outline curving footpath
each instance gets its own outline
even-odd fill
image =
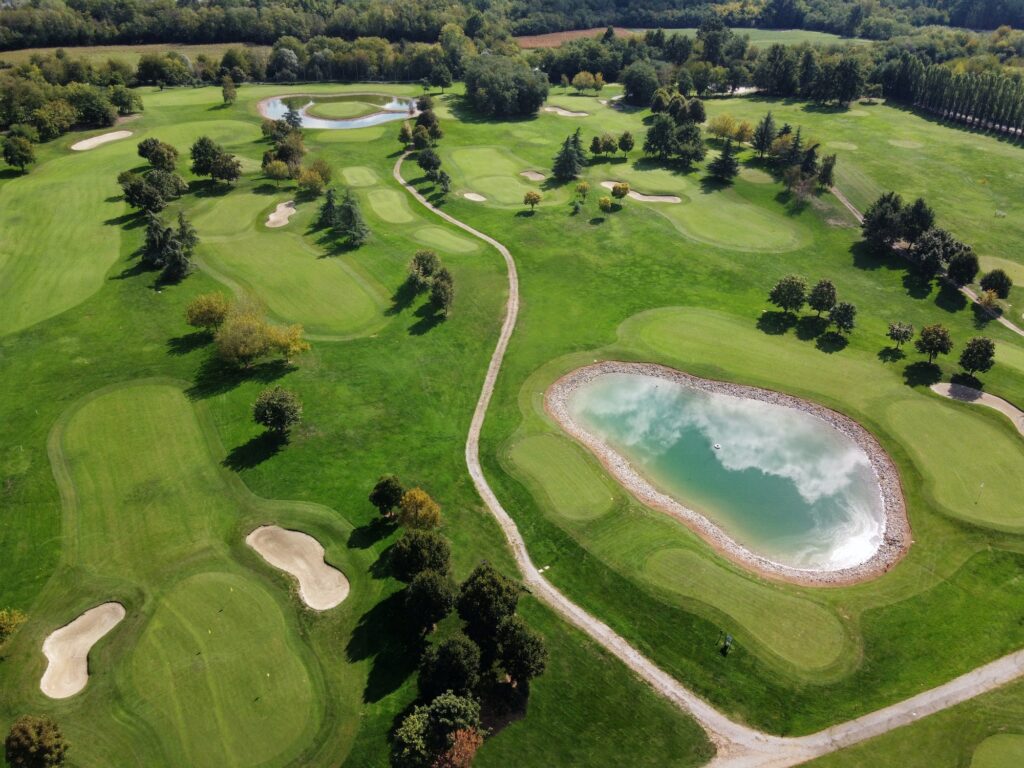
[[[503,257],[508,271],[509,293],[502,328],[486,374],[467,437],[465,454],[468,471],[480,496],[502,528],[529,590],[571,624],[595,640],[659,693],[693,717],[704,728],[717,748],[717,755],[709,765],[714,768],[785,768],[854,745],[975,697],[1024,675],[1024,650],[1013,653],[921,694],[864,716],[804,737],[781,737],[767,734],[729,719],[643,655],[615,631],[566,597],[538,573],[516,524],[502,506],[486,480],[479,461],[479,437],[508,344],[515,327],[519,306],[518,274],[511,252],[501,243],[435,207],[401,177],[401,166],[408,152],[399,157],[392,171],[396,181],[428,210],[448,222],[494,247]]]

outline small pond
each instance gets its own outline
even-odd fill
[[[415,100],[410,98],[379,94],[345,94],[341,95],[301,95],[270,98],[260,103],[260,110],[264,117],[277,120],[283,117],[290,107],[299,111],[304,129],[349,129],[367,127],[405,119],[415,114]],[[370,112],[359,116],[334,119],[318,115],[318,108],[323,112],[348,112],[347,106],[355,113]],[[334,109],[328,105],[340,105]]]
[[[628,461],[644,481],[687,508],[706,517],[746,550],[790,568],[832,571],[858,566],[874,557],[885,534],[885,511],[879,481],[867,452],[850,437],[822,418],[794,407],[690,386],[651,375],[611,372],[598,375],[572,389],[566,401],[567,413],[576,425]]]

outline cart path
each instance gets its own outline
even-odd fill
[[[1010,654],[942,685],[867,715],[803,737],[778,737],[731,720],[639,652],[611,628],[570,600],[538,573],[515,522],[504,509],[486,480],[479,459],[479,438],[503,359],[517,320],[519,305],[518,277],[514,258],[503,244],[434,206],[401,176],[401,167],[409,152],[400,156],[393,169],[393,178],[423,206],[446,221],[494,247],[504,259],[508,276],[508,296],[501,331],[491,358],[468,433],[465,454],[468,471],[481,498],[500,525],[528,587],[534,595],[606,649],[655,690],[697,720],[717,747],[717,755],[709,765],[715,768],[786,768],[847,747],[900,727],[994,689],[1024,675],[1024,650]]]
[[[829,189],[835,197],[843,204],[859,223],[863,223],[864,219],[863,215],[850,201],[838,187],[833,186]],[[1018,335],[1024,337],[1024,330],[1018,326],[1001,314],[996,314],[988,310],[984,310],[994,319],[1000,324]],[[958,290],[973,303],[981,306],[980,297],[971,289],[965,286],[957,286]]]
[[[950,383],[939,383],[931,386],[932,390],[945,397],[970,404],[981,404],[999,411],[1008,417],[1020,433],[1024,436],[1024,412],[1009,402],[999,397],[965,385]]]

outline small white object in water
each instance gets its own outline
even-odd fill
[[[715,450],[719,450],[721,449],[721,445],[717,443],[713,445]]]

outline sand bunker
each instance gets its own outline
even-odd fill
[[[998,397],[964,385],[948,383],[940,383],[931,385],[931,389],[942,396],[962,402],[985,405],[1002,413],[1008,417],[1020,433],[1024,436],[1024,412],[1004,399]]]
[[[349,594],[349,582],[342,572],[326,563],[324,559],[324,548],[316,539],[302,532],[283,529],[275,525],[268,525],[257,528],[246,537],[246,543],[264,558],[271,565],[289,573],[298,580],[300,596],[307,606],[319,612],[338,606]]]
[[[520,173],[520,175],[532,181],[538,182],[542,181],[546,178],[545,174],[535,171],[531,170],[527,170]]]
[[[51,633],[43,643],[42,651],[48,660],[48,665],[40,681],[40,687],[43,693],[54,699],[67,698],[81,691],[88,683],[88,655],[93,645],[105,635],[124,618],[126,611],[120,603],[108,602],[87,610],[75,620]]]
[[[463,194],[463,197],[469,200],[476,202],[482,202],[486,201],[486,197],[477,193],[471,192],[467,192]]]
[[[75,151],[80,151],[89,150],[101,145],[128,137],[132,135],[132,131],[123,130],[111,132],[79,141],[72,145],[71,149]]]
[[[290,217],[297,211],[294,207],[294,201],[290,200],[278,204],[274,211],[270,213],[266,222],[266,226],[270,228],[275,228],[282,227],[289,223]]]
[[[674,203],[681,203],[682,201],[680,197],[672,195],[648,195],[637,192],[631,189],[627,196],[633,199],[645,202]],[[601,186],[610,190],[619,182],[605,180],[601,182]]]
[[[567,110],[563,108],[555,106],[545,106],[542,111],[556,114],[565,117],[584,117],[588,116],[588,112],[575,111]]]

